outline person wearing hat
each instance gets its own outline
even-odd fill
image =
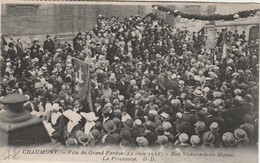
[[[24,52],[24,48],[20,37],[19,39],[18,37],[17,42],[15,45],[16,51],[18,56],[22,56]]]
[[[103,101],[102,100],[98,98],[98,99],[95,100],[94,105],[94,112],[99,121],[104,118],[102,118],[102,113],[104,109],[103,109],[102,105]]]
[[[37,80],[41,80],[39,81],[42,83],[43,87],[47,82],[45,78],[45,76],[43,72],[42,71],[38,71],[37,76],[38,76]]]
[[[120,141],[120,146],[123,146],[134,147],[134,140],[132,136],[130,131],[126,129],[122,129],[120,133],[121,143]]]
[[[174,90],[173,89],[169,89],[168,91],[167,89],[167,95],[168,105],[171,101],[171,100],[175,99],[176,96],[174,96]]]
[[[12,66],[12,63],[10,62],[6,62],[5,66],[6,64],[5,73],[6,74],[8,74],[8,76],[12,74],[14,74],[14,70]]]
[[[116,140],[113,134],[103,134],[105,135],[101,135],[101,142],[102,146],[109,146],[110,147],[115,145],[116,141]]]
[[[43,46],[45,53],[47,51],[52,53],[53,54],[55,50],[55,46],[53,40],[52,40],[50,35],[49,34],[46,36],[46,40],[44,42]]]
[[[157,137],[155,131],[155,123],[150,121],[147,121],[144,125],[145,129],[144,133],[141,134],[141,136],[145,137],[147,139],[149,143],[149,145],[154,145],[154,144],[157,139]]]
[[[173,147],[173,145],[170,141],[169,143],[169,138],[165,135],[161,135],[159,136],[158,137],[156,143],[157,144],[162,148],[160,149],[169,149]]]
[[[77,147],[79,143],[78,143],[77,139],[73,138],[74,137],[70,137],[66,140],[65,145],[68,147]]]
[[[92,139],[90,135],[87,134],[80,130],[79,130],[75,133],[75,137],[79,144],[79,145],[86,146],[90,143],[91,139]]]
[[[39,53],[40,45],[38,43],[39,40],[36,38],[35,38],[32,43],[33,43],[31,47],[30,48],[31,56],[32,58],[39,57]]]
[[[237,140],[237,146],[240,148],[248,147],[249,145],[249,139],[248,139],[246,131],[242,129],[238,128],[239,129],[234,130],[234,135]]]
[[[99,122],[100,121],[104,124],[105,123],[109,120],[112,120],[114,117],[114,113],[112,111],[111,113],[107,110],[111,107],[110,106],[111,102],[108,107],[105,109],[106,108],[102,109],[102,116],[103,117],[99,118]],[[112,112],[113,114],[111,114]]]
[[[233,133],[229,132],[225,132],[222,136],[222,140],[221,147],[224,148],[236,148],[237,146],[237,140],[234,135]]]
[[[252,115],[248,114],[247,113],[244,117],[244,124],[243,124],[239,127],[244,130],[247,133],[250,144],[251,145],[255,144],[256,143],[256,139],[255,137],[256,133],[256,129],[254,123],[254,119]]]
[[[192,135],[190,138],[191,148],[196,149],[200,148],[201,142],[201,141],[200,137],[196,135]]]
[[[166,72],[161,72],[158,76],[158,80],[159,90],[162,92],[166,93],[167,89],[166,91],[166,85],[165,87],[166,83]]]
[[[99,138],[101,132],[97,129],[93,129],[90,133],[89,135],[91,138],[91,139],[89,143],[90,146],[93,147],[97,145],[99,143],[100,143],[98,138]]]
[[[131,133],[132,133],[132,134],[133,139],[137,139],[135,138],[141,135],[141,134],[145,132],[145,127],[144,129],[143,122],[139,119],[135,119],[133,123],[133,129]]]
[[[53,80],[58,80],[59,74],[58,69],[56,68],[54,68],[51,72],[52,76],[51,74],[51,77]]]
[[[196,116],[193,114],[191,112],[192,105],[191,105],[187,103],[185,107],[184,113],[182,115],[182,120],[190,124],[190,125],[194,125],[195,124],[197,120],[196,121]]]
[[[140,101],[136,101],[133,103],[135,103],[132,114],[129,115],[132,117],[137,117],[144,116],[145,115],[142,104],[142,101],[138,102]]]
[[[47,90],[46,97],[49,102],[54,102],[56,96],[57,97],[58,96],[57,93],[54,92],[54,88],[53,84],[49,84],[51,83],[47,84]]]
[[[167,71],[165,79],[165,89],[167,90],[171,90],[169,89],[173,90],[172,94],[175,98],[178,94],[179,96],[179,85],[177,81],[177,76],[176,74],[172,74],[172,72],[168,71]]]
[[[131,119],[127,119],[127,120],[123,122],[124,126],[122,129],[122,130],[126,129],[124,130],[129,130],[131,133],[133,129],[133,120]]]
[[[174,144],[175,147],[182,148],[180,149],[186,148],[190,146],[188,143],[189,139],[189,136],[185,133],[181,133],[178,137],[178,139]]]
[[[214,135],[215,139],[214,143],[213,143],[216,148],[219,148],[220,146],[221,140],[220,136],[218,132],[219,131],[219,127],[217,122],[213,122],[210,126],[210,130],[213,135]]]
[[[137,136],[136,141],[139,147],[147,147],[149,145],[149,141],[147,140],[148,139],[142,136],[139,137],[138,138]]]
[[[124,123],[119,119],[121,118],[115,117],[114,117],[112,121],[116,124],[117,130],[114,132],[119,134],[123,127],[124,127]],[[121,114],[121,112],[116,112],[119,113]]]
[[[121,78],[118,79],[120,80],[117,80],[116,88],[118,89],[121,95],[126,96],[126,91],[125,91],[127,88],[126,78],[125,77],[121,77]]]
[[[251,94],[248,94],[244,96],[244,98],[243,111],[247,114],[254,116],[254,114],[255,106],[253,102],[253,98]]]
[[[202,121],[198,121],[193,125],[195,126],[194,131],[195,129],[195,134],[201,137],[202,137],[203,134],[206,130],[206,126],[204,122]]]
[[[15,61],[16,56],[17,57],[15,49],[15,47],[14,43],[10,42],[8,44],[8,48],[7,53],[8,57],[13,61]]]
[[[116,125],[113,121],[114,120],[110,120],[106,121],[103,125],[103,127],[106,132],[106,133],[110,134],[116,131],[117,130],[117,126]]]
[[[47,92],[44,88],[42,83],[39,81],[34,84],[34,88],[35,88],[32,95],[34,97],[39,97],[37,96],[41,95],[45,97],[46,97]]]
[[[205,149],[210,149],[215,148],[214,144],[213,144],[215,140],[215,138],[213,134],[209,131],[208,131],[204,133],[202,137],[203,142],[204,143],[200,146]]]
[[[25,66],[25,62],[24,64],[23,58],[19,57],[16,58],[17,63],[16,68],[14,70],[14,76],[16,76],[21,77],[23,72],[26,67]]]
[[[209,110],[209,114],[205,120],[206,128],[206,129],[210,129],[210,125],[214,122],[216,122],[218,124],[219,128],[219,134],[222,135],[223,135],[224,131],[226,130],[225,127],[225,123],[224,119],[218,116],[219,110],[217,108],[213,108]]]

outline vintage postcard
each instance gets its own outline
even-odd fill
[[[189,1],[185,2],[177,1],[50,1],[12,1],[2,0],[1,4],[0,107],[0,162],[119,162],[123,163],[128,162],[219,163],[233,163],[258,162],[259,81],[259,33],[260,5],[256,2],[225,2]]]

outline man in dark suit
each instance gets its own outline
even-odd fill
[[[23,46],[21,40],[21,38],[18,38],[17,40],[17,44],[15,46],[17,50],[17,54],[18,56],[22,56],[24,51]]]
[[[126,96],[126,92],[127,86],[125,80],[125,79],[123,76],[117,83],[116,87],[120,92],[121,95]]]
[[[55,50],[55,45],[53,41],[54,40],[52,40],[50,35],[47,35],[46,37],[46,41],[45,39],[43,47],[45,51],[47,50],[53,54]]]
[[[218,115],[218,111],[217,109],[213,109],[209,111],[209,115],[205,120],[206,128],[209,129],[211,124],[214,122],[218,123],[219,127],[219,133],[220,135],[224,134],[224,131],[226,131],[225,128],[225,122],[223,118],[216,116]]]
[[[179,95],[179,86],[177,80],[177,75],[175,74],[171,74],[170,70],[169,72],[168,70],[167,75],[165,79],[165,86],[166,90],[170,90],[171,89],[175,92],[172,92],[172,95],[175,96]]]
[[[185,110],[182,116],[182,120],[190,124],[190,125],[194,125],[195,124],[197,120],[196,121],[196,116],[191,113],[191,107],[193,106],[185,106]]]
[[[16,75],[20,77],[21,77],[22,73],[25,68],[25,65],[21,57],[17,57],[16,59],[17,63],[17,66],[15,70],[14,71],[14,76],[16,76]]]
[[[103,102],[99,99],[98,98],[94,104],[95,106],[95,114],[97,118],[98,116],[98,121],[102,121],[103,117],[102,118],[103,108],[101,104]]]
[[[39,40],[37,38],[33,40],[33,44],[31,48],[30,47],[31,55],[30,53],[31,57],[32,58],[39,57],[39,53],[40,45],[38,43]]]
[[[9,58],[13,61],[15,61],[16,56],[17,58],[16,52],[14,48],[15,47],[13,43],[11,41],[8,45],[9,48],[8,49],[7,53]]]

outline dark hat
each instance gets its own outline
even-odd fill
[[[120,141],[121,139],[119,134],[117,133],[112,133],[111,136],[113,137],[116,144],[120,143]]]
[[[170,108],[169,105],[165,104],[162,106],[162,111],[164,112],[168,112]]]
[[[203,135],[203,140],[205,144],[212,144],[215,140],[215,138],[213,134],[209,131],[207,133],[206,131]]]
[[[78,141],[74,138],[68,138],[66,141],[66,145],[69,146],[77,146],[78,145]]]
[[[114,116],[119,119],[121,119],[122,115],[121,110],[117,109],[115,109],[114,112]]]
[[[155,116],[153,113],[149,113],[148,118],[149,121],[155,121],[156,114]]]
[[[232,105],[232,99],[225,99],[224,103],[226,107],[231,107]]]
[[[114,117],[112,121],[118,126],[120,125],[121,121],[119,118],[115,117],[115,119]]]
[[[120,145],[125,146],[129,146],[131,142],[129,140],[123,139],[122,139],[120,143]]]
[[[121,139],[125,139],[130,141],[132,138],[131,134],[129,130],[122,130],[120,133],[120,137]]]
[[[95,127],[99,129],[100,128],[102,127],[102,123],[99,121],[98,120],[95,124]]]
[[[132,128],[130,127],[133,127],[133,120],[132,119],[128,119],[124,122],[125,126]]]
[[[101,141],[103,144],[107,144],[111,145],[115,143],[115,140],[113,136],[108,134],[106,134],[102,137]]]
[[[94,129],[90,132],[90,136],[91,136],[96,139],[96,137],[97,139],[100,133],[100,131],[96,129]]]
[[[159,135],[164,135],[165,130],[164,129],[162,126],[158,126],[156,129],[156,131],[158,134]]]
[[[147,121],[144,126],[146,129],[151,131],[155,130],[155,123],[150,121]]]
[[[247,90],[249,87],[249,85],[244,83],[240,83],[242,84],[238,84],[237,87],[238,88],[245,90]]]
[[[4,97],[1,101],[2,104],[14,104],[23,103],[29,100],[27,97],[21,94],[15,92],[13,93],[12,93]]]
[[[254,123],[254,119],[252,115],[248,114],[247,114],[245,115],[244,116],[244,122],[247,123],[253,124]]]
[[[113,132],[117,129],[116,125],[112,120],[108,120],[103,126],[105,130],[109,133]]]

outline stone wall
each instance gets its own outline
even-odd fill
[[[122,5],[123,4],[111,4],[107,3],[102,5],[98,4],[44,4],[39,4],[23,5],[7,4],[1,4],[1,32],[3,36],[13,35],[15,38],[22,37],[24,41],[28,41],[36,37],[42,42],[45,38],[46,34],[56,35],[65,40],[70,40],[79,31],[91,30],[96,23],[98,15],[102,14],[106,16],[120,16],[122,21],[124,17],[128,17],[131,15],[137,15],[144,16],[152,11],[152,4],[144,3],[134,3]],[[227,14],[239,11],[258,8],[258,6],[254,4],[250,4],[236,5],[228,3],[223,4],[219,3],[180,3],[168,4],[162,4],[162,5],[188,13],[203,14],[207,15],[215,12],[222,14]],[[206,24],[212,23],[208,21],[193,21],[186,19],[170,16],[165,13],[162,13],[163,16],[170,25],[174,25],[180,28],[186,27],[190,32],[198,31]],[[217,21],[216,23],[218,31],[228,25],[233,30],[237,29],[240,31],[245,30],[248,37],[250,27],[259,24],[259,15],[258,17],[243,19],[239,19],[235,21],[225,22]],[[233,10],[230,10],[231,6]]]
[[[28,41],[36,37],[42,43],[45,39],[46,34],[56,35],[60,36],[61,39],[68,40],[74,35],[80,31],[91,30],[97,22],[97,18],[99,14],[111,17],[112,16],[120,16],[122,21],[124,17],[128,17],[131,15],[136,15],[145,16],[145,6],[141,5],[124,5],[108,4],[104,5],[92,4],[38,4],[31,5],[18,4],[2,4],[1,8],[2,12],[1,17],[1,32],[3,36],[7,37],[7,41],[9,35],[13,35],[15,39],[19,37],[23,38],[24,41]]]

